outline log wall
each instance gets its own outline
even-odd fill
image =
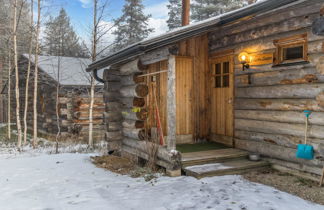
[[[311,0],[285,9],[277,10],[237,24],[227,25],[223,29],[209,34],[210,54],[226,50],[234,50],[235,58],[235,146],[252,152],[257,152],[271,158],[280,160],[275,163],[289,168],[288,162],[302,165],[297,169],[319,174],[319,168],[324,165],[324,69],[323,63],[324,59],[324,37],[313,35],[311,28],[312,23],[319,15],[324,2],[317,0]],[[238,60],[238,54],[244,51],[254,55],[275,52],[274,40],[304,33],[307,33],[308,51],[309,62],[297,65],[274,67],[272,63],[252,66],[247,71],[242,71],[242,66]],[[315,147],[315,159],[310,161],[297,159],[295,155],[297,144],[302,143],[304,138],[305,120],[302,110],[312,110],[313,112],[310,118],[309,143]]]

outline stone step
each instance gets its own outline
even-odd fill
[[[196,152],[188,153],[183,153],[182,156],[182,163],[183,167],[206,164],[210,163],[223,162],[230,160],[237,159],[246,159],[249,153],[247,151],[243,151],[238,149],[228,148],[230,149],[225,149],[213,150]]]
[[[186,175],[188,176],[192,176],[201,179],[199,178],[214,176],[230,175],[235,174],[240,174],[253,170],[263,169],[269,167],[269,163],[265,161],[250,161],[246,159],[240,159],[238,160],[231,160],[226,162],[220,163],[212,163],[200,165],[188,166],[184,168],[183,169]]]

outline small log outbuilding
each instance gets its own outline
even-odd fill
[[[180,156],[175,152],[179,143],[193,143],[200,139],[205,139],[225,144],[229,146],[259,153],[268,158],[277,168],[284,167],[320,175],[323,164],[324,149],[324,36],[320,34],[321,29],[316,27],[323,27],[323,0],[268,0],[200,22],[196,23],[132,45],[91,64],[87,70],[96,73],[98,69],[106,68],[103,79],[105,83],[104,98],[107,108],[104,116],[107,130],[106,136],[110,149],[132,154],[148,159],[147,145],[154,146],[141,141],[156,134],[156,107],[158,107],[161,125],[166,141],[165,146],[159,146],[156,163],[171,170],[179,167]],[[296,145],[303,142],[305,121],[303,110],[310,110],[314,113],[310,116],[309,143],[315,147],[315,157],[312,161],[295,158]]]
[[[63,136],[73,134],[81,140],[86,140],[88,137],[88,126],[89,122],[88,118],[90,99],[90,75],[85,70],[87,66],[91,63],[91,59],[70,57],[44,56],[39,56],[39,62],[38,67],[39,71],[38,88],[38,100],[37,104],[38,116],[38,131],[48,136],[55,136],[58,131],[56,111],[56,101],[57,87],[59,84],[59,104],[58,102],[60,130]],[[99,141],[104,139],[102,111],[104,112],[103,94],[102,96],[103,85],[98,83],[96,86],[96,91],[94,109],[94,128],[95,140]],[[22,118],[24,111],[26,81],[29,57],[28,55],[22,55],[19,59],[19,75],[21,118]],[[31,129],[33,125],[33,104],[34,78],[33,74],[34,70],[34,55],[31,58],[31,71],[29,87],[28,111],[27,122]],[[12,113],[15,113],[15,95],[14,88],[15,84],[14,74],[12,74],[11,101],[11,105]],[[2,94],[7,95],[7,85],[2,89]],[[11,115],[12,123],[16,120],[14,115]]]

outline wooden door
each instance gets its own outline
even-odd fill
[[[177,56],[176,59],[176,117],[176,134],[180,136],[182,135],[186,135],[192,140],[192,136],[188,136],[193,134],[192,110],[192,100],[193,94],[192,96],[193,78],[193,62],[191,57],[187,57]]]
[[[210,59],[210,71],[211,75],[210,80],[211,102],[210,112],[211,114],[211,140],[231,146],[233,145],[233,103],[234,77],[233,56],[225,56],[225,57]]]

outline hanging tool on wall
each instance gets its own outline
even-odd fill
[[[308,131],[308,126],[309,116],[311,115],[311,111],[305,109],[304,114],[306,118],[305,123],[306,121],[305,132],[305,137],[304,144],[298,144],[297,146],[297,150],[296,157],[299,158],[310,160],[312,160],[314,157],[314,150],[312,145],[308,145],[307,143]]]
[[[156,91],[156,87],[154,83],[152,83],[152,91],[154,104],[155,110],[155,116],[157,127],[159,140],[160,145],[164,145],[164,136],[162,127],[160,118],[159,109],[157,102]]]

